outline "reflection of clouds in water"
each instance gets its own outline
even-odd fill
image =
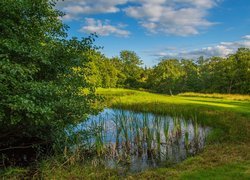
[[[151,167],[155,167],[167,161],[171,163],[176,163],[182,161],[190,155],[196,154],[198,152],[205,146],[205,138],[209,131],[209,127],[203,127],[197,124],[197,122],[189,120],[186,121],[182,118],[156,115],[149,113],[136,113],[131,111],[114,109],[106,109],[97,116],[90,116],[88,120],[80,124],[76,127],[76,131],[88,129],[98,134],[103,142],[103,144],[111,151],[105,156],[110,156],[111,160],[120,156],[130,155],[130,169],[133,171],[139,171]],[[95,143],[95,137],[90,137],[90,142]],[[97,128],[101,132],[95,132]],[[109,162],[108,164],[114,164]]]

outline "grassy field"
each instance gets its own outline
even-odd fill
[[[249,96],[235,95],[203,94],[197,94],[193,93],[185,94],[181,94],[177,96],[170,96],[130,90],[118,89],[99,89],[98,93],[102,94],[109,98],[109,106],[116,107],[138,111],[144,111],[162,114],[183,113],[190,115],[194,113],[204,117],[204,123],[214,128],[211,136],[211,140],[203,152],[199,155],[188,159],[182,163],[172,168],[160,168],[134,175],[131,177],[148,178],[164,178],[169,177],[184,179],[197,178],[220,179],[246,179],[250,178],[250,105]]]
[[[185,92],[187,93],[183,93],[179,94],[179,96],[190,97],[199,97],[216,98],[220,99],[237,100],[246,101],[250,101],[250,95],[233,94],[221,94],[215,93],[209,94],[201,93]]]
[[[247,96],[239,95],[234,95],[204,94],[192,93],[192,96],[190,93],[177,95],[178,96],[172,96],[152,93],[141,91],[122,89],[115,89],[109,88],[111,89],[98,89],[98,94],[105,95],[108,99],[108,106],[118,107],[122,107],[127,109],[131,109],[135,110],[137,105],[139,111],[144,111],[158,113],[168,113],[169,107],[176,107],[174,106],[182,107],[186,107],[183,109],[202,109],[219,111],[230,112],[235,112],[248,117],[250,116],[250,97],[246,95]],[[149,106],[150,103],[153,106]]]
[[[55,160],[48,160],[43,162],[39,168],[39,177],[50,179],[108,179],[106,178],[115,179],[121,178],[134,179],[250,179],[250,100],[249,96],[236,95],[204,94],[187,93],[174,96],[161,95],[142,91],[119,89],[98,89],[97,93],[106,97],[105,103],[107,107],[121,108],[141,112],[150,112],[158,114],[181,114],[187,116],[199,116],[200,122],[213,128],[211,135],[209,136],[208,143],[203,152],[196,156],[189,158],[181,163],[169,168],[160,168],[149,170],[135,174],[128,174],[125,176],[121,176],[114,170],[105,169],[105,167],[98,167],[94,168],[90,165],[78,163],[66,163],[62,165]],[[6,171],[7,177],[11,177],[15,173],[12,168],[12,172]],[[17,168],[16,172],[23,171]]]

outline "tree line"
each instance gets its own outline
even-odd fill
[[[90,72],[87,78],[94,84],[91,84],[97,87],[113,87],[142,88],[162,93],[172,94],[176,94],[184,92],[220,93],[229,93],[250,94],[250,49],[246,48],[239,48],[237,52],[226,57],[215,57],[205,58],[201,57],[196,60],[190,59],[185,59],[163,58],[157,65],[148,68],[142,66],[142,61],[138,55],[134,52],[125,50],[120,52],[119,57],[107,58],[103,55],[100,54],[88,64],[86,71]]]

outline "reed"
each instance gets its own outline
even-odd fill
[[[188,125],[188,121],[183,119],[184,115],[178,115],[172,117],[164,115],[156,115],[148,113],[136,113],[132,111],[122,110],[115,109],[109,114],[99,116],[89,120],[90,128],[86,128],[92,131],[92,136],[85,140],[84,144],[88,151],[92,151],[100,160],[103,159],[111,160],[117,163],[127,164],[128,165],[132,163],[132,159],[140,158],[144,156],[147,160],[152,161],[159,162],[164,159],[177,161],[189,153],[188,149],[192,148],[202,148],[202,146],[188,146],[191,144],[195,144],[200,142],[198,131],[199,126],[197,122],[197,116],[193,116],[194,120],[188,119],[192,123]],[[191,132],[193,139],[189,137],[188,126],[193,126],[193,132]],[[182,144],[185,144],[186,154],[182,154]],[[173,153],[168,154],[169,150]],[[194,149],[193,152],[198,151]]]
[[[114,139],[110,138],[106,128],[99,128],[105,132],[106,138],[99,138],[102,142],[103,153],[100,158],[104,155],[104,161],[95,161],[96,164],[106,162],[108,158],[112,157],[118,164],[124,164],[129,163],[125,166],[130,168],[135,156],[143,156],[155,162],[154,152],[160,153],[164,153],[167,161],[166,166],[176,157],[172,156],[181,152],[182,145],[186,149],[185,153],[179,158],[182,159],[189,153],[193,156],[197,149],[203,146],[204,134],[206,134],[206,127],[209,126],[211,130],[209,137],[209,144],[203,152],[197,156],[190,158],[176,166],[169,168],[156,169],[135,175],[129,174],[135,178],[147,179],[155,177],[164,179],[166,175],[170,178],[181,178],[192,179],[205,177],[226,179],[232,176],[225,176],[224,172],[234,172],[235,177],[247,177],[247,169],[249,169],[249,164],[245,163],[250,160],[247,152],[249,152],[249,141],[250,133],[249,128],[250,104],[246,97],[237,98],[213,96],[207,95],[203,96],[199,95],[189,96],[184,95],[174,96],[170,96],[130,90],[118,89],[101,89],[96,92],[106,97],[106,105],[113,108],[124,109],[143,114],[141,117],[129,115],[124,112],[124,118],[118,116],[112,118],[116,127],[113,133]],[[95,145],[94,138],[90,138],[84,143],[84,147],[88,148],[97,154],[95,149],[99,146]],[[159,123],[152,123],[152,119],[150,113],[159,116]],[[160,118],[162,116],[170,116],[173,120],[166,118],[164,120]],[[56,173],[65,171],[65,169],[58,168]],[[124,147],[128,147],[132,150],[126,151]],[[87,172],[89,173],[95,174],[94,170]],[[123,145],[127,138],[128,144]],[[67,148],[67,158],[70,151]],[[238,99],[236,101],[231,99]],[[83,151],[84,153],[89,151]]]

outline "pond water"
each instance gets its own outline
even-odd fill
[[[188,157],[196,154],[204,148],[206,138],[211,128],[197,124],[197,118],[187,119],[175,117],[156,115],[149,113],[136,113],[132,111],[117,109],[107,109],[95,116],[90,116],[88,120],[78,125],[74,130],[76,132],[85,132],[84,141],[84,147],[93,151],[95,151],[96,155],[104,160],[105,167],[126,169],[126,171],[137,172],[150,168],[165,166],[165,167],[182,161]]]

